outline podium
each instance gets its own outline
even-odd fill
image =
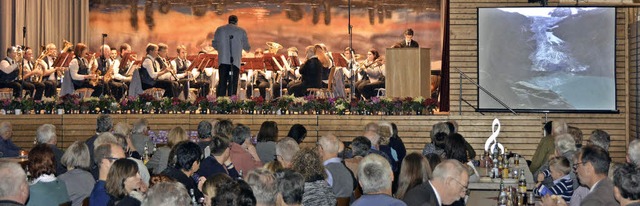
[[[430,48],[386,48],[385,78],[386,96],[391,98],[396,97],[416,97],[421,96],[425,98],[431,98],[430,83],[430,77],[431,73],[430,68]]]

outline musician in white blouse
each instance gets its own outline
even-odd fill
[[[356,83],[357,94],[361,94],[365,99],[369,99],[374,96],[376,96],[376,89],[385,87],[385,82],[384,78],[385,74],[385,69],[384,64],[377,50],[375,49],[370,49],[367,54],[367,58],[361,65],[361,69],[366,75],[364,78]]]
[[[74,88],[75,89],[86,88],[90,88],[95,89],[91,95],[92,97],[98,97],[103,94],[104,88],[104,82],[102,79],[98,79],[100,76],[92,72],[91,73],[92,68],[97,68],[97,62],[94,57],[89,57],[89,51],[86,45],[82,43],[77,43],[74,49],[76,56],[69,64],[69,70]],[[93,85],[90,81],[95,80],[95,82]]]

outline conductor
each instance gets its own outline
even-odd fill
[[[248,40],[247,35],[245,30],[237,26],[238,17],[232,14],[228,19],[228,24],[217,28],[215,32],[213,41],[212,42],[212,46],[218,51],[219,71],[218,73],[219,77],[219,81],[216,92],[217,92],[217,96],[231,96],[236,94],[242,55],[242,50],[249,51],[250,47]]]

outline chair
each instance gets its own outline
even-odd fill
[[[7,99],[11,100],[13,96],[13,89],[11,88],[0,88],[0,100],[4,100]]]
[[[143,91],[144,94],[148,94],[152,96],[156,99],[161,99],[163,96],[165,92],[165,90],[160,88],[150,88]]]
[[[386,96],[386,89],[384,88],[378,88],[374,90],[377,91],[377,97],[382,97]]]
[[[90,97],[94,90],[95,89],[89,88],[81,88],[74,90],[74,94],[76,94],[82,99],[89,97]]]
[[[335,199],[337,200],[337,206],[349,206],[350,204],[350,197],[339,197]]]
[[[333,86],[335,71],[335,67],[332,67],[330,70],[328,81],[328,88],[308,88],[307,91],[308,94],[313,94],[317,97],[331,98],[334,97],[333,90]]]

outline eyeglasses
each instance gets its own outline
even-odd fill
[[[463,190],[463,192],[467,193],[465,192],[468,190],[468,186],[466,186],[460,182],[460,181],[455,178],[452,178],[455,182],[461,186],[462,186]]]
[[[577,170],[578,165],[583,165],[588,162],[577,162],[573,164],[573,169],[576,170]]]

